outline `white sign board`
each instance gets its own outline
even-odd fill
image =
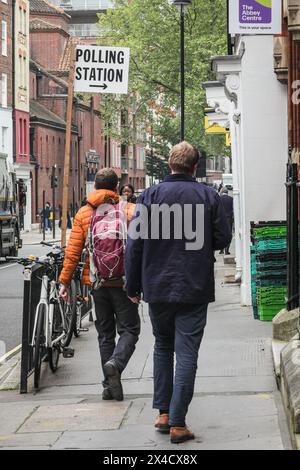
[[[231,35],[240,34],[266,35],[281,34],[282,30],[282,2],[279,0],[229,0],[229,31]]]
[[[75,72],[74,91],[76,92],[128,94],[128,80],[130,52],[130,48],[122,48],[82,45],[76,46],[75,61]]]

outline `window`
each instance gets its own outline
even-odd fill
[[[27,81],[27,76],[26,61],[26,57],[23,57],[23,87],[24,89],[28,88],[26,87]]]
[[[23,154],[23,122],[22,118],[19,118],[19,153],[21,157]]]
[[[2,55],[7,56],[7,22],[3,20],[2,21]]]
[[[7,75],[3,73],[1,79],[1,106],[4,108],[8,107],[7,106]]]
[[[116,164],[116,144],[114,143],[112,143],[112,151],[111,158],[112,156],[111,165],[114,169],[117,165]]]
[[[145,152],[143,148],[138,148],[137,159],[137,169],[143,170],[144,168]]]
[[[20,85],[21,89],[23,85],[23,72],[22,67],[23,65],[22,56],[19,55],[19,75]]]
[[[23,18],[24,22],[23,33],[25,36],[27,33],[27,24],[26,19],[27,21],[26,14],[26,10],[23,10]]]
[[[6,153],[7,147],[7,136],[8,128],[6,127],[2,127],[1,130],[1,152]]]
[[[19,8],[19,24],[20,32],[23,33],[23,11],[20,5]]]
[[[25,118],[23,121],[23,152],[24,156],[27,156],[27,122]]]

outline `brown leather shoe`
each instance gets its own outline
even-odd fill
[[[186,427],[171,427],[170,430],[171,439],[171,443],[176,443],[176,444],[184,442],[188,440],[191,440],[195,438],[194,434]]]
[[[161,414],[156,418],[155,425],[156,430],[162,433],[168,434],[170,432],[169,419],[169,414]]]

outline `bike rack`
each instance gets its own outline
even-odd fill
[[[27,393],[27,382],[29,377],[33,372],[33,364],[32,349],[30,346],[33,331],[36,309],[40,298],[41,286],[41,279],[45,268],[36,264],[25,267],[23,272],[24,278],[23,304],[22,327],[22,339],[21,362],[21,370],[20,393],[23,394]]]

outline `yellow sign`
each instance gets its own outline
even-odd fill
[[[230,147],[231,145],[231,136],[229,131],[227,131],[226,134],[226,146]]]
[[[217,124],[210,124],[209,121],[208,117],[205,117],[205,130],[206,134],[226,134],[226,129],[222,127]]]

